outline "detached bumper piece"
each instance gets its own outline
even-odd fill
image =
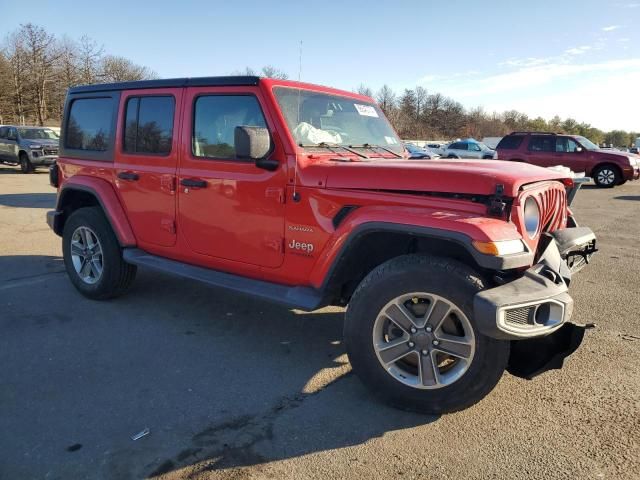
[[[542,238],[546,245],[538,263],[530,268],[520,277],[503,285],[480,292],[474,298],[474,314],[478,327],[483,334],[498,339],[513,340],[509,368],[512,374],[525,378],[531,378],[547,370],[561,368],[565,358],[577,349],[582,341],[586,327],[577,325],[569,322],[573,311],[573,301],[568,292],[568,286],[575,271],[575,256],[583,259],[582,267],[596,251],[596,238],[592,231],[584,226],[559,230]]]

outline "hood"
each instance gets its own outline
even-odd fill
[[[56,146],[56,148],[59,144],[59,140],[45,139],[22,139],[21,144],[25,146],[39,145],[50,146]]]
[[[330,162],[331,166],[327,171],[326,188],[345,189],[411,191],[493,195],[500,184],[504,186],[504,196],[516,197],[521,186],[538,181],[561,180],[569,177],[554,171],[524,163],[493,160],[434,160],[423,162],[385,159],[359,162]]]
[[[596,150],[592,150],[592,152],[595,152],[600,154],[604,154],[612,156],[619,157],[625,159],[629,157],[630,156],[638,156],[636,155],[628,152],[624,152],[616,150],[608,149],[598,149]]]

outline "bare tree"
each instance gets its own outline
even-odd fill
[[[285,72],[270,65],[266,65],[261,69],[261,73],[264,77],[284,80],[288,80],[288,76]]]
[[[370,97],[373,97],[373,91],[367,86],[363,84],[360,84],[356,90],[358,94]]]
[[[107,55],[102,58],[99,76],[101,81],[108,82],[133,81],[157,78],[155,73],[146,67],[138,65],[123,57],[110,55]]]
[[[27,78],[27,65],[26,52],[23,39],[18,32],[13,32],[6,38],[5,45],[4,54],[9,64],[10,88],[12,92],[13,102],[13,115],[17,120],[18,123],[24,123],[26,114],[25,105],[25,95]]]
[[[41,27],[29,23],[21,26],[18,34],[23,38],[26,62],[26,67],[28,74],[33,105],[38,124],[43,126],[47,116],[47,98],[46,91],[48,82],[50,82],[54,73],[54,68],[59,57],[54,36],[48,33]]]
[[[85,35],[81,37],[78,43],[77,55],[78,69],[78,79],[81,84],[90,84],[95,83],[98,79],[99,68],[100,62],[104,53],[104,48],[100,46],[92,39]]]

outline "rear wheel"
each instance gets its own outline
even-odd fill
[[[598,187],[605,188],[610,188],[620,183],[622,179],[619,170],[615,167],[611,165],[603,165],[596,168],[593,173],[593,178],[595,183]]]
[[[136,267],[123,261],[121,249],[116,237],[104,215],[99,207],[85,207],[74,211],[65,223],[63,235],[63,253],[66,269],[70,279],[78,291],[88,298],[95,299],[108,299],[122,294],[128,289],[135,277]]]
[[[467,408],[480,400],[493,389],[505,370],[509,354],[509,342],[492,339],[481,334],[476,328],[473,317],[473,296],[484,287],[475,271],[453,260],[424,255],[408,255],[393,259],[376,268],[363,280],[350,301],[346,317],[344,334],[348,355],[354,371],[371,390],[389,404],[403,409],[434,414],[451,412]]]
[[[29,159],[27,154],[25,152],[21,152],[19,156],[19,162],[22,173],[27,174],[33,172],[33,166]]]

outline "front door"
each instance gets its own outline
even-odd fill
[[[115,171],[117,187],[136,237],[141,246],[149,245],[172,246],[176,241],[176,176],[178,152],[179,115],[183,89],[170,89],[166,90],[145,90],[123,91],[119,112]]]
[[[178,189],[179,231],[193,252],[222,259],[269,267],[278,267],[284,259],[284,189],[286,181],[284,162],[273,172],[258,168],[253,161],[237,158],[235,154],[234,134],[236,125],[267,127],[274,134],[274,124],[265,107],[265,102],[257,87],[193,87],[186,90],[181,164],[178,174]],[[282,145],[276,144],[271,157],[284,160]]]

